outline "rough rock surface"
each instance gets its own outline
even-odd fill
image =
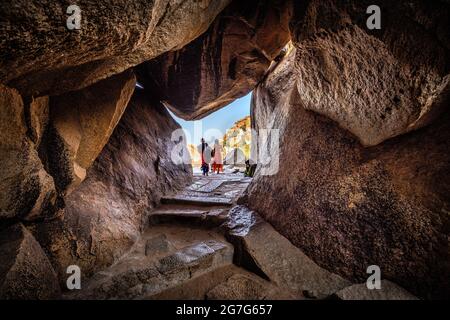
[[[206,300],[260,300],[295,299],[295,295],[290,295],[286,290],[276,287],[267,281],[258,277],[251,273],[245,274],[236,273],[238,274],[234,274],[225,281],[221,283],[206,293]]]
[[[226,105],[251,91],[254,87],[263,77],[271,62],[289,40],[290,35],[288,26],[291,12],[291,1],[262,1],[252,0],[246,1],[234,2],[218,16],[207,32],[202,35],[180,50],[168,52],[140,66],[140,81],[153,89],[157,88],[156,95],[176,114],[185,119],[195,119],[206,115]]]
[[[230,0],[197,0],[179,1],[159,0],[131,2],[127,0],[118,0],[113,2],[106,0],[92,1],[80,1],[76,3],[81,10],[81,25],[79,30],[68,30],[66,22],[70,15],[66,13],[70,4],[46,0],[26,1],[20,0],[0,2],[0,31],[2,38],[0,45],[0,81],[18,89],[24,96],[53,95],[82,88],[130,68],[144,61],[149,60],[167,51],[181,48],[204,32],[219,12],[229,4]]]
[[[0,299],[50,299],[57,298],[60,294],[59,286],[56,274],[44,252],[32,235],[22,224],[17,224],[0,231]]]
[[[67,191],[69,193],[84,180],[87,171],[102,150],[120,119],[134,91],[136,80],[133,72],[129,70],[123,73],[104,80],[86,88],[50,98],[50,124],[44,139],[48,145],[41,148],[41,154],[44,153],[47,160],[49,173],[55,178],[55,182],[60,192]]]
[[[364,13],[372,1],[354,1],[314,0],[309,3],[303,16],[299,7],[296,11],[298,17],[292,21],[294,35],[293,39],[297,49],[296,65],[299,78],[297,84],[304,108],[320,113],[335,121],[358,137],[363,145],[372,146],[390,138],[421,127],[431,122],[447,107],[450,99],[450,4],[439,1],[428,2],[422,1],[377,1],[381,9],[382,30],[369,31],[366,26],[366,20],[369,16]]]
[[[248,192],[249,205],[318,264],[353,281],[363,281],[367,278],[366,269],[369,265],[376,264],[380,266],[383,278],[392,280],[417,295],[428,298],[448,296],[448,286],[450,263],[448,245],[448,214],[450,207],[448,196],[450,191],[449,130],[450,121],[448,111],[430,126],[387,141],[375,147],[364,148],[353,135],[340,127],[337,123],[312,111],[305,110],[305,102],[309,97],[298,93],[296,62],[297,55],[295,48],[254,91],[252,102],[252,117],[255,128],[278,129],[280,145],[274,144],[274,149],[268,151],[280,161],[270,170],[270,165],[259,165]],[[278,158],[272,151],[279,150]]]
[[[20,218],[31,220],[44,216],[51,212],[56,200],[56,194],[53,179],[46,173],[36,150],[36,146],[32,139],[33,133],[36,138],[41,135],[41,126],[44,121],[47,104],[47,98],[42,98],[38,101],[33,101],[29,103],[24,102],[16,90],[7,87],[0,84],[0,205],[0,218]]]
[[[342,300],[417,300],[417,298],[413,295],[407,291],[393,283],[387,280],[381,280],[381,289],[375,289],[369,290],[366,284],[358,284],[347,287],[334,294],[334,298],[335,297]]]
[[[180,128],[162,105],[151,103],[142,91],[136,91],[133,96],[119,124],[114,131],[109,141],[88,173],[85,181],[65,199],[66,203],[64,218],[36,226],[34,232],[49,254],[58,271],[62,273],[69,264],[78,264],[82,269],[83,275],[87,275],[111,263],[128,249],[137,239],[146,221],[148,212],[159,200],[161,195],[170,193],[183,186],[191,179],[191,167],[186,165],[178,165],[172,162],[171,153],[176,143],[171,141],[172,131]]]
[[[242,248],[235,259],[244,261],[246,258],[243,254],[249,255],[256,265],[264,275],[279,286],[300,297],[305,296],[309,298],[324,298],[345,287],[351,284],[350,282],[320,267],[309,258],[301,251],[275,230],[255,213],[244,206],[236,206],[230,212],[227,226],[229,230],[230,240]]]
[[[233,247],[225,241],[223,235],[214,230],[195,227],[195,226],[184,227],[174,224],[169,225],[153,226],[145,230],[140,238],[126,254],[113,265],[95,274],[80,291],[67,293],[67,299],[163,299],[166,293],[170,295],[169,291],[175,290],[180,285],[201,281],[201,277],[232,266],[233,256]],[[147,248],[148,241],[154,242],[156,238],[163,238],[167,244],[167,250],[160,250],[160,248]],[[213,277],[207,280],[209,289],[218,284]],[[173,292],[173,296],[165,298],[176,299],[180,292]],[[199,293],[193,293],[187,297],[192,300]],[[196,290],[201,289],[203,282]]]

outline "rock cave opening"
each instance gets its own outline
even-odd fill
[[[117,1],[115,8],[121,15],[105,16],[98,6],[108,7],[109,0],[83,4],[80,29],[67,29],[59,20],[67,15],[63,3],[51,3],[45,11],[38,0],[31,6],[20,0],[0,4],[1,47],[0,78],[0,299],[261,299],[449,299],[450,260],[449,237],[450,188],[449,133],[450,5],[444,1],[380,1],[382,29],[369,29],[367,22],[369,1],[307,0],[183,1],[179,5]],[[198,170],[204,161],[198,147],[201,136],[220,144],[225,172],[206,176]],[[175,135],[188,122],[214,116],[223,127],[220,133],[191,132],[192,140]],[[382,273],[375,291],[368,287],[369,269]],[[68,268],[79,271],[80,279],[68,274]],[[226,123],[227,113],[236,117]]]

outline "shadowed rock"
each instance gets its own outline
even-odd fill
[[[156,90],[152,89],[152,93],[157,96],[176,114],[185,119],[193,119],[200,118],[230,103],[235,99],[247,94],[263,77],[271,62],[289,40],[289,32],[288,27],[291,11],[291,1],[262,1],[252,0],[232,3],[225,11],[218,16],[207,32],[196,39],[180,50],[168,52],[153,60],[146,62],[139,67],[139,78],[145,85]]]
[[[54,299],[59,297],[60,293],[57,276],[44,252],[32,235],[22,224],[17,224],[0,231],[0,299]]]
[[[356,284],[343,289],[334,294],[334,298],[335,297],[342,300],[417,300],[417,298],[413,295],[407,291],[393,283],[387,280],[381,280],[381,289],[375,289],[369,290],[366,284]]]
[[[86,276],[105,267],[122,255],[138,238],[143,227],[147,223],[149,210],[157,204],[162,195],[180,189],[191,180],[191,166],[173,163],[171,156],[172,150],[180,143],[171,142],[171,132],[179,128],[164,107],[156,103],[151,103],[146,95],[141,91],[136,91],[131,100],[121,120],[81,185],[65,198],[66,207],[62,218],[48,223],[38,225],[33,228],[36,236],[49,252],[53,263],[59,267],[58,271],[63,274],[69,264],[78,264]]]
[[[1,46],[0,73],[0,81],[18,89],[24,95],[53,95],[83,88],[103,79],[122,72],[144,61],[149,60],[167,51],[179,49],[204,32],[215,17],[231,1],[227,0],[192,0],[177,2],[166,0],[158,0],[131,2],[127,0],[119,0],[112,2],[107,0],[91,1],[81,1],[76,3],[81,10],[81,25],[79,30],[67,30],[66,21],[70,15],[66,13],[69,4],[46,0],[27,1],[21,0],[14,0],[0,3],[0,24],[3,30]]]
[[[230,236],[233,242],[241,246],[240,250],[244,251],[251,257],[258,268],[272,281],[280,287],[285,289],[298,296],[306,296],[310,298],[324,298],[341,289],[349,285],[351,283],[335,274],[331,273],[317,265],[300,250],[296,247],[264,221],[254,212],[243,206],[237,206],[230,211],[228,227]]]
[[[85,179],[86,173],[105,145],[126,108],[135,88],[135,77],[132,71],[128,71],[121,74],[99,82],[87,88],[58,96],[51,97],[50,114],[50,128],[46,137],[49,168],[50,173],[55,177],[57,185],[61,192],[69,193]]]
[[[0,84],[0,130],[1,134],[0,145],[0,219],[9,218],[21,218],[28,220],[52,216],[56,198],[56,193],[53,179],[45,171],[37,152],[36,146],[42,131],[41,127],[44,122],[45,114],[41,118],[37,115],[48,107],[46,98],[42,98],[38,101],[34,100],[30,103],[25,103],[15,89],[9,88]],[[31,132],[34,132],[35,142],[33,142]]]
[[[262,300],[293,299],[294,297],[282,289],[276,287],[264,280],[250,273],[244,274],[237,273],[233,275],[226,280],[207,292],[206,297],[207,300]]]
[[[387,141],[375,147],[366,148],[350,133],[328,118],[305,109],[311,95],[299,94],[298,86],[307,86],[303,80],[305,73],[297,72],[299,53],[294,48],[255,90],[252,99],[252,114],[253,124],[256,129],[278,129],[281,143],[268,152],[280,161],[272,172],[264,166],[259,166],[248,191],[249,205],[280,232],[321,266],[357,282],[367,279],[366,267],[373,264],[379,265],[383,275],[419,296],[434,297],[447,297],[450,265],[448,241],[449,183],[449,112],[445,113],[428,127]],[[371,108],[363,104],[357,107],[371,112]],[[318,108],[324,105],[317,100]]]

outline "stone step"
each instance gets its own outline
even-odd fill
[[[193,278],[183,283],[146,298],[158,300],[201,300],[205,299],[212,300],[225,300],[229,299],[236,300],[253,300],[276,299],[298,299],[299,297],[292,296],[283,289],[277,287],[273,284],[235,265],[228,265]]]
[[[340,290],[352,284],[347,280],[322,268],[318,265],[287,239],[277,232],[270,224],[266,222],[255,212],[242,205],[230,209],[226,228],[228,241],[234,244],[236,252],[235,257],[235,263],[266,277],[295,295],[313,299],[323,299],[328,297]]]
[[[380,288],[371,290],[367,288],[367,284],[365,283],[352,285],[341,290],[332,295],[331,299],[348,300],[417,300],[419,299],[403,288],[388,280],[383,279],[380,283]]]
[[[226,180],[218,179],[210,179],[212,180],[202,181],[198,181],[194,183],[186,189],[192,191],[208,193],[213,191],[222,185],[225,181]]]
[[[217,227],[227,221],[228,209],[212,209],[208,210],[195,208],[179,208],[171,206],[162,206],[152,212],[149,216],[149,224],[152,225],[169,223],[184,224],[194,225],[208,227]]]
[[[147,255],[132,255],[123,259],[118,263],[94,276],[84,289],[75,295],[66,297],[70,299],[138,299],[149,298],[175,286],[180,285],[193,278],[212,271],[232,264],[233,258],[233,247],[228,243],[215,240],[206,240],[185,247],[169,254],[153,259]]]
[[[161,198],[161,204],[183,204],[200,206],[204,207],[217,206],[225,206],[227,207],[233,205],[233,200],[230,198],[221,197],[213,196],[198,196],[186,195],[183,194],[179,195]]]
[[[289,300],[304,299],[302,295],[297,296],[289,292],[282,288],[278,287],[272,283],[261,278],[254,274],[241,269],[242,271],[235,273],[219,284],[207,292],[205,296],[207,300]]]

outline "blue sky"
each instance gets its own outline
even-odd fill
[[[185,131],[188,143],[199,144],[201,136],[204,136],[208,143],[215,138],[222,138],[223,134],[238,120],[242,119],[250,114],[250,110],[251,92],[245,96],[236,100],[230,104],[200,120],[190,121],[186,121],[177,117],[169,111],[173,117]]]

